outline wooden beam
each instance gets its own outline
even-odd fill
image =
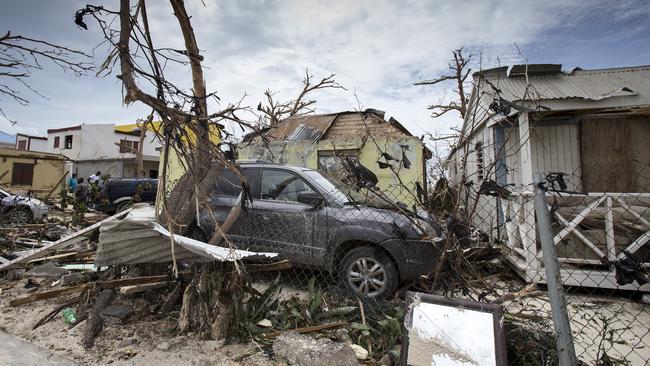
[[[67,170],[55,185],[49,192],[43,201],[47,201],[50,197],[52,194],[61,183],[67,175],[69,173]]]
[[[132,295],[138,293],[145,292],[149,290],[155,289],[162,288],[167,286],[169,282],[155,282],[153,283],[141,284],[137,285],[133,285],[121,287],[119,291],[123,295]]]
[[[292,263],[288,260],[283,260],[278,262],[266,264],[247,264],[245,267],[247,272],[252,273],[272,271],[279,270],[283,270],[287,269],[292,268]]]
[[[14,299],[10,301],[10,306],[14,306],[26,304],[40,300],[48,299],[81,292],[89,289],[93,289],[97,288],[101,289],[105,289],[150,283],[169,281],[172,278],[168,275],[159,275],[157,276],[139,277],[106,281],[92,282],[81,285],[60,289],[36,293],[27,296]],[[190,275],[188,274],[183,274],[183,276]]]
[[[338,321],[340,322],[329,323],[318,325],[286,330],[282,331],[276,331],[262,334],[261,336],[264,338],[274,338],[280,335],[285,332],[292,331],[302,334],[315,332],[325,330],[337,328],[345,325],[349,323],[346,321]]]

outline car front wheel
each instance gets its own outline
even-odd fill
[[[31,210],[27,207],[23,206],[17,206],[8,213],[8,219],[11,224],[27,224],[33,222],[33,214]]]
[[[398,282],[398,273],[395,265],[391,258],[380,249],[368,246],[361,246],[353,249],[346,254],[342,261],[340,277],[346,288],[361,296],[380,298],[387,298],[393,296],[397,288]]]

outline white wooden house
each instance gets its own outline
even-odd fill
[[[462,192],[465,217],[473,226],[504,242],[509,260],[523,277],[529,281],[544,282],[541,253],[536,234],[532,192],[533,174],[563,173],[566,187],[554,186],[563,193],[549,192],[547,201],[553,209],[555,241],[560,259],[564,283],[568,285],[611,288],[639,289],[638,283],[623,285],[615,280],[616,266],[603,264],[603,256],[612,263],[625,257],[623,250],[630,252],[647,268],[650,261],[650,110],[650,66],[588,70],[575,69],[562,72],[561,65],[518,65],[482,71],[474,74],[473,89],[464,123],[462,140],[449,155],[450,184]],[[477,193],[482,183],[492,180],[513,192],[506,199]],[[642,290],[650,290],[650,285],[643,285]]]

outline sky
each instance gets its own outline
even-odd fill
[[[336,73],[336,80],[347,89],[324,90],[315,95],[317,112],[324,113],[371,108],[383,110],[406,126],[414,135],[443,134],[460,124],[459,115],[451,113],[434,120],[426,106],[453,97],[453,85],[415,86],[415,82],[445,74],[453,50],[463,46],[474,55],[473,69],[521,63],[558,63],[567,69],[578,66],[582,69],[650,65],[650,1],[552,0],[512,0],[348,1],[185,0],[204,60],[208,92],[217,91],[222,105],[210,104],[210,112],[243,98],[245,105],[255,106],[264,99],[263,90],[271,89],[281,101],[291,99],[299,92],[306,67],[317,79]],[[149,109],[140,104],[123,105],[121,84],[114,74],[102,77],[88,76],[76,77],[45,61],[42,70],[35,70],[28,83],[45,98],[23,88],[20,92],[31,101],[24,107],[0,95],[2,110],[19,123],[14,126],[0,116],[0,131],[45,135],[47,129],[86,123],[132,123],[148,114]],[[89,3],[117,11],[119,0],[90,1],[6,0],[0,6],[0,30],[41,39],[91,53],[97,66],[104,61],[108,51],[97,24],[88,19],[89,30],[82,30],[73,23],[74,12]],[[182,37],[168,1],[147,1],[154,44],[160,47],[182,48]],[[191,76],[186,68],[169,66],[165,74],[186,89],[191,86]]]

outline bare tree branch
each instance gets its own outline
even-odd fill
[[[433,118],[437,118],[450,111],[456,111],[460,114],[461,118],[465,118],[469,96],[465,91],[466,84],[465,83],[472,70],[468,67],[472,58],[471,54],[467,55],[463,54],[464,50],[461,48],[456,50],[452,51],[453,57],[453,62],[448,65],[452,73],[432,79],[417,82],[413,85],[434,85],[448,81],[454,81],[456,84],[454,91],[458,100],[445,103],[434,104],[428,107],[432,112]]]
[[[31,77],[33,70],[43,70],[42,61],[46,60],[60,67],[64,72],[71,71],[76,76],[84,75],[93,68],[91,56],[81,51],[41,40],[20,35],[12,35],[9,30],[5,35],[0,36],[0,79],[3,83],[0,87],[0,94],[8,96],[20,105],[28,105],[29,98],[22,96],[19,89],[23,87],[43,98],[44,96],[32,87],[25,79]],[[17,122],[8,117],[0,105],[0,114],[13,124]]]

